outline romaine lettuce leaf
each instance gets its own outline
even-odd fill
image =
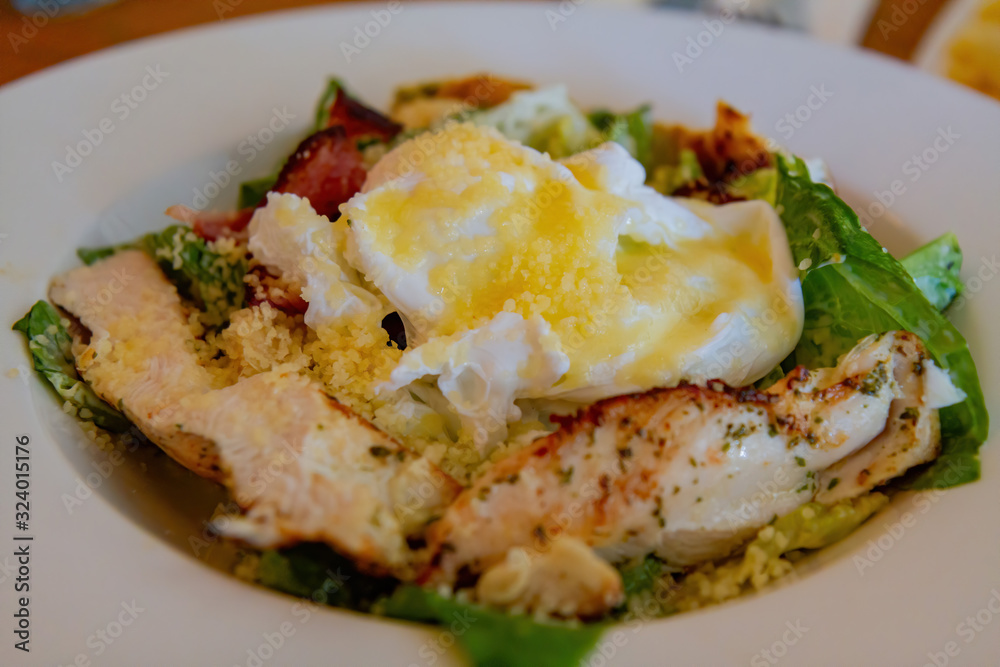
[[[536,667],[577,667],[596,645],[607,625],[601,624],[541,623],[526,615],[513,615],[458,601],[413,585],[404,585],[382,604],[382,610],[386,615],[396,618],[440,624],[450,629],[476,667],[503,667],[529,664]]]
[[[652,158],[652,127],[651,108],[649,104],[641,106],[632,112],[618,114],[605,110],[594,110],[589,115],[590,122],[602,133],[605,141],[614,141],[625,147],[634,158],[640,162],[647,171],[651,168]]]
[[[134,248],[134,244],[123,244],[118,246],[113,246],[93,248],[78,248],[77,253],[78,257],[84,264],[88,266],[121,250]]]
[[[653,166],[651,175],[647,170],[647,183],[663,195],[671,195],[683,186],[692,185],[704,179],[704,173],[696,153],[690,149],[682,149],[679,154],[677,164],[663,163]]]
[[[265,176],[245,181],[240,184],[237,207],[241,209],[258,205],[263,201],[267,193],[273,188],[286,161],[282,161],[273,172]],[[314,123],[311,132],[316,132],[325,128],[329,122],[331,109],[339,94],[344,88],[342,83],[339,79],[331,77],[318,100],[314,112]]]
[[[231,253],[223,254],[184,225],[171,225],[161,231],[148,234],[132,242],[103,248],[82,248],[77,251],[79,258],[89,265],[116,252],[131,249],[140,249],[154,258],[182,295],[198,303],[204,311],[203,322],[208,325],[217,326],[225,323],[232,311],[242,307],[245,293],[243,278],[247,270],[247,262],[242,251],[238,247]]]
[[[918,333],[936,361],[967,396],[964,402],[941,410],[943,453],[935,463],[911,480],[912,489],[937,488],[975,481],[979,476],[978,448],[988,433],[988,417],[976,369],[965,340],[954,326],[926,299],[902,265],[860,225],[857,216],[828,186],[811,182],[806,166],[800,159],[779,155],[776,207],[785,226],[794,260],[799,265],[806,312],[802,339],[784,364],[786,371],[798,363],[811,368],[830,367],[859,340],[867,335],[897,329]]]
[[[527,616],[516,616],[447,598],[411,584],[402,585],[396,579],[370,576],[360,572],[351,562],[322,544],[306,543],[289,548],[262,552],[257,569],[257,581],[263,585],[323,604],[376,613],[400,619],[442,625],[450,629],[477,667],[522,664],[575,667],[597,642],[605,625],[591,625],[540,623]]]
[[[343,84],[338,78],[330,77],[324,90],[317,102],[314,117],[313,133],[326,128],[330,120],[331,109],[338,96],[344,88]]]
[[[901,260],[902,265],[908,272],[919,289],[936,308],[943,311],[960,295],[964,287],[960,277],[963,256],[955,233],[948,232],[914,251]]]
[[[205,324],[221,325],[227,322],[231,312],[242,307],[245,293],[243,278],[247,271],[247,262],[242,253],[225,255],[211,248],[207,242],[184,225],[173,225],[160,232],[148,235],[142,239],[142,247],[156,259],[170,280],[178,287],[179,291],[199,304],[205,312]]]
[[[46,301],[37,301],[23,318],[13,325],[13,329],[24,334],[27,339],[35,371],[47,381],[63,399],[76,407],[79,418],[89,421],[106,430],[119,433],[128,431],[131,425],[126,417],[99,398],[77,373],[71,347],[71,338],[62,324],[57,310]]]
[[[781,365],[778,365],[753,384],[758,389],[762,390],[766,389],[785,377],[785,373]]]
[[[626,598],[641,592],[651,589],[665,574],[664,562],[660,559],[653,555],[648,555],[643,560],[619,568],[620,573]]]
[[[287,161],[287,157],[268,175],[242,182],[240,186],[237,207],[241,209],[256,206],[262,203],[266,195],[275,185]],[[314,122],[309,134],[324,130],[331,122],[331,112],[339,95],[350,96],[347,90],[339,78],[331,77],[317,102],[314,112]],[[377,137],[362,137],[355,143],[365,156],[365,165],[369,168],[390,146]],[[392,146],[397,145],[396,141]]]
[[[257,570],[257,579],[262,585],[294,595],[310,599],[317,603],[363,611],[368,611],[376,601],[390,594],[400,584],[397,580],[385,577],[374,577],[360,573],[350,560],[336,553],[326,545],[317,543],[303,543],[286,549],[263,551]]]
[[[239,189],[237,208],[241,209],[256,206],[262,202],[268,192],[274,187],[281,169],[280,166],[275,172],[267,176],[242,182]]]
[[[726,191],[734,198],[752,200],[752,199],[763,200],[774,205],[777,192],[778,174],[774,168],[758,168],[747,174],[739,176],[731,182],[725,184]]]
[[[494,127],[506,137],[541,151],[548,152],[553,159],[559,159],[596,146],[602,141],[602,135],[586,116],[569,97],[565,86],[560,85],[517,93],[504,103],[488,109],[479,110],[463,115],[463,119],[482,126]]]

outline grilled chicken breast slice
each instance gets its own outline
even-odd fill
[[[198,474],[226,483],[247,517],[230,523],[227,533],[262,546],[279,546],[305,540],[323,541],[373,571],[410,578],[419,553],[408,548],[407,538],[420,535],[429,517],[453,499],[460,487],[447,475],[323,394],[319,387],[299,375],[273,372],[247,378],[230,387],[219,388],[194,353],[195,340],[179,295],[152,258],[139,251],[126,251],[57,277],[50,287],[50,299],[76,317],[90,333],[78,332],[74,352],[81,375],[105,401],[122,409],[139,429],[174,459]]]
[[[579,539],[567,536],[558,536],[546,550],[540,552],[520,547],[511,548],[504,559],[485,571],[478,581],[475,590],[477,599],[482,603],[516,612],[567,618],[598,616],[624,601],[624,589],[621,577],[616,570]]]
[[[953,385],[945,372],[932,362],[917,335],[907,332],[896,332],[879,337],[873,346],[859,346],[843,360],[840,366],[863,365],[868,362],[863,357],[874,349],[890,349],[898,362],[892,365],[893,379],[898,388],[898,398],[893,401],[884,430],[864,447],[822,471],[815,500],[829,504],[858,496],[902,474],[912,467],[933,460],[940,452],[940,432],[938,409],[963,401],[965,395]]]
[[[211,442],[197,435],[180,431],[177,426],[176,406],[184,396],[203,393],[213,388],[212,376],[199,362],[194,352],[195,340],[176,288],[169,282],[153,259],[140,250],[116,253],[89,266],[80,267],[56,277],[50,285],[49,296],[53,302],[75,317],[90,333],[89,341],[78,332],[75,336],[74,354],[79,372],[103,400],[117,407],[151,440],[182,465],[205,477],[218,480],[220,472],[217,453]]]
[[[680,566],[726,556],[775,516],[787,513],[816,495],[819,472],[858,451],[885,431],[894,403],[926,388],[896,381],[897,369],[919,362],[939,373],[914,336],[898,333],[865,339],[836,368],[812,372],[799,367],[767,392],[729,389],[718,383],[708,388],[685,386],[604,400],[565,421],[560,430],[499,463],[467,489],[429,531],[429,542],[438,555],[423,579],[439,583],[466,581],[501,561],[513,546],[543,551],[555,536],[568,535],[584,541],[611,563],[652,553]],[[925,429],[923,437],[933,438],[934,429]]]
[[[183,431],[215,442],[225,473],[224,481],[237,503],[246,511],[245,516],[225,523],[224,533],[262,547],[278,547],[302,541],[324,541],[368,571],[412,580],[419,553],[409,548],[406,538],[420,536],[428,520],[454,499],[461,487],[449,476],[343,406],[327,397],[314,383],[293,371],[274,370],[240,380],[233,386],[184,400],[180,410]]]

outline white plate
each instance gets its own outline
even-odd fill
[[[224,23],[136,43],[51,69],[0,89],[0,293],[0,322],[11,323],[44,293],[49,276],[73,263],[77,245],[123,239],[166,224],[160,212],[170,203],[186,203],[233,159],[242,170],[240,178],[265,174],[303,131],[326,75],[336,73],[369,102],[383,105],[397,82],[484,70],[546,82],[566,82],[582,104],[625,108],[650,100],[659,118],[708,125],[719,97],[753,113],[756,126],[801,154],[824,156],[849,200],[867,209],[897,178],[905,190],[872,229],[894,250],[903,251],[950,228],[958,233],[965,251],[970,300],[954,319],[971,342],[989,404],[996,415],[1000,391],[1000,292],[995,277],[1000,203],[1000,107],[957,87],[889,61],[758,28],[712,24],[682,14],[614,11],[554,4],[406,6],[383,27],[371,21],[384,5],[303,11]],[[79,439],[37,381],[1,378],[5,399],[0,406],[0,564],[12,565],[14,436],[28,433],[32,442],[31,654],[13,651],[13,574],[0,569],[0,664],[70,664],[77,658],[110,665],[248,665],[261,655],[266,665],[402,665],[459,664],[453,655],[438,661],[437,648],[452,638],[434,630],[324,609],[302,622],[294,599],[248,586],[196,560],[187,545],[190,532],[215,500],[211,491],[156,459],[145,469],[130,459],[112,471],[71,514],[64,504],[104,455],[76,444]],[[626,629],[603,649],[615,665],[687,664],[922,665],[936,655],[937,664],[986,665],[1000,660],[1000,596],[1000,592],[1000,447],[984,448],[982,481],[920,502],[903,499],[824,555],[809,572],[775,591],[709,610]],[[52,166],[105,119],[115,128],[60,183]],[[275,107],[296,115],[291,125],[250,162],[239,143],[268,125]],[[26,358],[19,334],[3,333],[0,368],[25,367]],[[374,36],[348,63],[341,47],[367,28]],[[926,151],[935,162],[913,182],[907,161]],[[144,84],[151,88],[134,110],[114,100]],[[680,72],[674,57],[700,40],[702,51]],[[275,651],[265,645],[284,625],[291,633]],[[781,121],[797,111],[806,121],[796,128]],[[154,89],[147,67],[168,74]],[[935,139],[949,128],[959,137],[950,145]],[[959,625],[978,614],[982,631]],[[786,631],[789,624],[807,628],[800,638]],[[122,604],[142,607],[132,621]],[[888,527],[910,512],[905,528]]]

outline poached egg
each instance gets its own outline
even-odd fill
[[[401,314],[409,345],[381,391],[387,394],[415,383],[436,388],[483,454],[506,437],[508,424],[521,418],[523,408],[568,401],[577,404],[648,388],[719,379],[734,386],[753,382],[776,366],[796,345],[804,321],[801,288],[781,222],[771,205],[758,200],[721,205],[664,196],[645,185],[644,168],[619,145],[611,142],[560,161],[508,139],[492,128],[454,122],[400,144],[373,167],[360,193],[344,205],[331,240],[314,224],[288,231],[290,256],[303,252],[324,268],[322,281],[304,270],[307,323],[332,324],[338,315],[376,309],[382,298]],[[293,214],[286,195],[273,195],[254,220]],[[270,225],[251,225],[251,244],[278,246],[261,235]],[[302,260],[282,260],[302,271]]]

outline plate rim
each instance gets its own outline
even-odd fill
[[[161,43],[171,43],[190,36],[227,30],[227,25],[209,24],[134,40],[121,45],[82,56],[16,80],[0,87],[0,103],[7,103],[12,96],[27,94],[17,92],[35,86],[44,86],[47,82],[81,69],[96,67],[95,63],[126,58],[131,50],[138,50]],[[288,20],[308,14],[339,14],[370,9],[371,5],[356,3],[346,3],[342,5],[300,8],[271,12],[228,20],[224,23],[255,24],[267,24],[279,19]],[[944,83],[953,91],[965,96],[968,103],[992,105],[991,101],[950,82],[944,82],[883,56],[873,56],[886,63],[940,84]],[[811,48],[834,51],[854,57],[860,55],[855,51],[834,45],[817,43],[796,35],[781,34],[783,38],[792,37]],[[506,11],[515,7],[522,11],[531,6],[548,8],[550,3],[520,3],[513,5],[498,2],[479,5],[486,11],[502,7]],[[717,613],[722,607],[657,621],[657,626],[682,620],[690,621]],[[642,15],[651,10],[636,8],[602,8],[590,8],[590,12]],[[773,591],[760,598],[756,596],[729,603],[723,609],[743,608],[764,598],[774,597],[779,591]],[[453,8],[453,3],[427,3],[409,10],[430,12]],[[742,26],[739,31],[776,33],[780,31],[757,26]],[[365,621],[384,625],[384,619],[369,618]],[[344,613],[338,610],[323,610],[340,618]],[[7,281],[0,284],[0,293],[7,292]],[[993,430],[987,444],[995,438]],[[675,14],[687,14],[684,12],[671,12]],[[866,54],[867,59],[874,54]],[[186,562],[192,560],[184,556]]]

